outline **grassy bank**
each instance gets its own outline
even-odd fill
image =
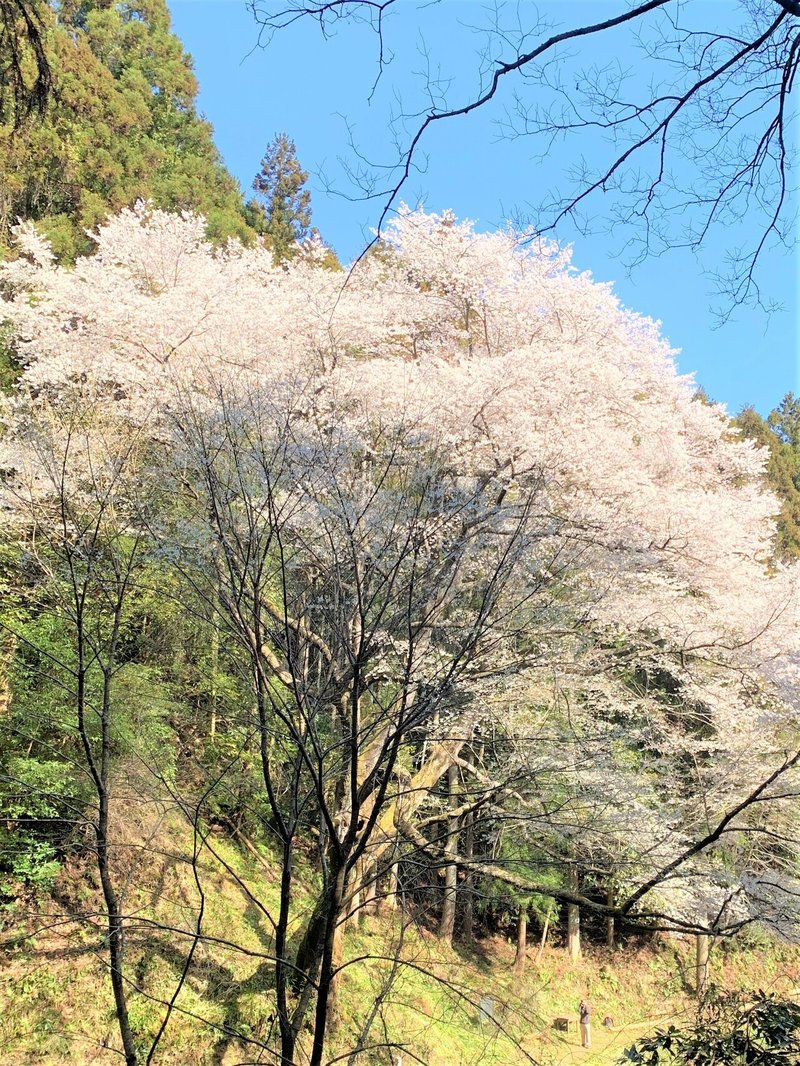
[[[547,946],[537,963],[533,946],[522,978],[513,975],[514,946],[499,936],[450,949],[408,915],[389,916],[367,916],[346,938],[346,964],[339,987],[340,1026],[330,1042],[331,1057],[364,1043],[358,1063],[391,1063],[388,1049],[374,1046],[389,1039],[405,1045],[403,1064],[419,1061],[435,1066],[502,1066],[534,1060],[543,1064],[612,1063],[633,1040],[667,1021],[692,1014],[693,945],[687,938],[631,943],[614,952],[589,946],[575,964],[559,946]],[[129,915],[128,976],[141,991],[130,995],[131,1022],[147,1047],[178,985],[203,901],[202,935],[154,1062],[168,1066],[269,1062],[272,1057],[258,1046],[272,1037],[273,950],[269,913],[278,901],[278,869],[274,860],[216,830],[198,843],[197,879],[192,868],[193,835],[176,811],[163,803],[130,804],[118,833],[117,874],[126,884],[124,904]],[[77,860],[63,869],[51,896],[17,901],[3,916],[0,1039],[3,1064],[118,1063],[118,1038],[106,968],[98,889],[89,866]],[[765,941],[757,945],[717,944],[711,955],[710,977],[719,987],[786,991],[800,983],[800,952]],[[587,995],[595,1018],[592,1051],[581,1050],[575,1031],[560,1034],[552,1027],[555,1017],[576,1018],[578,1001]],[[294,930],[300,932],[310,905],[301,890],[295,903]],[[613,1030],[599,1024],[606,1015],[614,1021]]]

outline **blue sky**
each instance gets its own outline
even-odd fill
[[[201,87],[200,109],[214,125],[216,142],[229,168],[247,191],[265,148],[276,132],[285,131],[295,140],[301,162],[310,173],[315,225],[344,262],[359,253],[379,213],[380,202],[354,202],[341,164],[358,165],[350,140],[375,164],[395,158],[388,126],[391,112],[424,110],[427,75],[441,79],[452,105],[474,88],[476,50],[482,41],[473,28],[487,16],[483,3],[453,0],[424,7],[402,0],[385,29],[393,58],[368,102],[376,73],[376,38],[366,26],[344,26],[326,40],[312,23],[302,22],[277,35],[266,48],[256,48],[257,26],[244,4],[233,0],[170,0],[174,28],[192,55]],[[620,233],[583,235],[564,227],[555,236],[574,247],[574,265],[604,281],[612,281],[624,304],[660,320],[665,335],[680,352],[679,366],[733,412],[749,401],[766,414],[788,390],[800,391],[797,307],[800,273],[796,254],[775,251],[761,277],[772,298],[786,307],[768,316],[756,309],[737,308],[727,324],[717,329],[712,307],[719,303],[707,272],[724,256],[727,241],[745,242],[750,235],[744,225],[740,232],[715,232],[699,260],[689,251],[674,251],[636,267],[629,277],[619,256]],[[525,214],[547,189],[558,186],[577,149],[591,159],[597,147],[586,139],[553,149],[543,161],[530,140],[503,138],[498,123],[513,97],[506,89],[492,109],[439,125],[425,144],[428,166],[404,188],[404,200],[438,211],[448,208],[486,228],[503,225],[508,218]],[[598,65],[617,60],[636,74],[638,58],[618,31],[592,46],[587,58]],[[569,24],[596,18],[600,5],[574,0],[569,4]],[[505,8],[507,17],[529,20],[534,6],[525,2]],[[539,5],[544,15],[563,13],[568,5],[552,2]],[[707,4],[712,26],[719,5]]]

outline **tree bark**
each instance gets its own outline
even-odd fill
[[[528,903],[525,901],[519,904],[517,924],[517,934],[516,953],[514,965],[514,972],[515,976],[522,976],[525,968],[527,944],[527,921]]]
[[[709,939],[708,935],[699,933],[696,937],[696,994],[698,999],[702,999],[707,991],[708,979]]]
[[[391,848],[395,846],[396,829],[401,823],[409,820],[459,754],[465,742],[463,738],[451,738],[437,743],[431,749],[427,759],[413,777],[409,777],[399,797],[385,804],[375,827],[376,844],[373,849],[373,857],[376,862]]]
[[[329,994],[327,1024],[327,1033],[333,1034],[338,1027],[341,1017],[339,998],[339,990],[341,975],[336,972],[341,966],[344,958],[345,922],[339,922],[334,933],[331,957],[331,967],[333,974],[331,981]]]
[[[615,946],[615,919],[613,915],[609,914],[606,919],[606,924],[607,946],[612,952]],[[609,908],[613,908],[615,901],[615,890],[612,882],[610,880],[607,885],[607,893],[606,900]]]
[[[100,813],[97,831],[97,848],[98,866],[107,914],[108,940],[108,948],[110,961],[110,975],[118,1024],[123,1045],[126,1066],[136,1066],[137,1062],[136,1045],[129,1018],[123,969],[124,947],[124,928],[123,919],[119,912],[118,899],[112,884],[109,868],[107,826],[108,828],[107,798],[104,794],[101,798]]]
[[[327,1034],[335,1030],[339,1019],[339,1008],[336,985],[339,977],[337,970],[342,961],[344,940],[344,924],[341,920],[347,885],[346,869],[331,870],[332,882],[324,904],[325,916],[325,926],[316,995],[316,1005],[313,1029],[313,1042],[309,1060],[311,1066],[321,1066]]]
[[[581,956],[580,929],[580,910],[578,906],[570,903],[567,907],[567,942],[568,952],[571,960],[575,961]],[[569,887],[573,892],[577,893],[579,889],[579,879],[577,865],[572,862],[568,868],[568,879]]]
[[[111,683],[114,661],[114,650],[122,613],[122,605],[119,599],[115,606],[114,625],[111,640],[111,650],[103,667],[103,684],[100,719],[100,759],[95,758],[87,725],[88,702],[85,665],[87,643],[84,617],[81,606],[76,613],[78,668],[76,682],[76,704],[78,731],[89,772],[94,784],[98,803],[97,820],[94,824],[98,873],[100,877],[106,911],[111,984],[126,1066],[137,1066],[137,1055],[135,1039],[128,1012],[127,993],[123,969],[125,945],[124,922],[112,876],[110,861],[109,816],[109,769],[111,753]]]
[[[399,879],[399,863],[396,861],[391,864],[389,875],[389,902],[391,909],[396,909],[399,901],[398,897]]]
[[[474,939],[474,873],[471,868],[467,868],[463,885],[464,900],[462,934],[464,940],[468,943],[472,943]],[[474,815],[470,810],[465,817],[464,853],[467,860],[471,862],[473,858],[474,848]]]
[[[344,924],[350,929],[357,928],[361,923],[362,918],[365,887],[364,883],[365,877],[365,866],[363,858],[356,863],[348,880],[352,888],[352,893],[346,903],[343,919]]]
[[[464,903],[462,932],[464,940],[468,943],[474,942],[474,915],[475,873],[471,867],[467,866],[464,877],[463,888]],[[474,857],[474,831],[475,815],[473,811],[467,811],[464,820],[464,854],[467,861],[471,863]],[[465,756],[467,762],[476,767],[483,761],[484,743],[482,739],[472,752],[468,751]]]
[[[365,862],[364,867],[364,880],[362,888],[363,901],[363,905],[362,909],[364,914],[375,914],[378,908],[376,896],[377,894],[377,869],[373,866]]]
[[[539,965],[546,943],[550,922],[549,918],[546,918],[543,925],[541,938],[540,941],[535,959],[535,965]]]
[[[440,937],[448,943],[452,943],[455,924],[457,881],[458,866],[453,860],[445,865],[445,882],[439,933]],[[445,860],[457,855],[459,818],[448,818],[446,842],[444,849]],[[451,809],[458,807],[458,767],[453,763],[448,769],[449,804]]]
[[[378,907],[379,914],[387,914],[396,910],[398,905],[398,900],[397,896],[398,888],[398,862],[392,860],[385,875],[386,881],[386,886],[384,891],[379,900]]]

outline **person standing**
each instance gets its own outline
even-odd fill
[[[579,1006],[579,1014],[581,1043],[584,1048],[590,1048],[591,1044],[591,1009],[586,999],[582,999]]]

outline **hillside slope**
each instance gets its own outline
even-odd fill
[[[537,945],[531,942],[524,977],[513,975],[514,946],[498,935],[450,950],[408,912],[363,917],[360,927],[347,931],[343,980],[339,990],[340,1024],[330,1046],[329,1059],[363,1045],[358,1063],[389,1063],[385,1040],[405,1046],[408,1060],[439,1066],[478,1064],[614,1062],[624,1048],[667,1018],[688,1018],[692,1012],[692,943],[679,939],[632,943],[615,952],[589,945],[580,961],[571,963],[563,947],[547,945],[536,963]],[[174,996],[174,1009],[153,1061],[166,1066],[271,1061],[274,1048],[270,912],[277,906],[279,869],[275,858],[217,828],[194,831],[175,796],[145,794],[142,781],[132,777],[118,784],[116,799],[126,818],[114,825],[115,862],[131,868],[124,901],[130,920],[127,948],[133,991],[130,1006],[137,1029],[152,1041]],[[77,860],[64,868],[50,897],[18,902],[4,923],[0,1001],[0,1045],[7,1064],[118,1063],[118,1041],[98,914],[99,892],[89,868]],[[764,988],[784,993],[800,981],[800,951],[764,942],[758,948],[721,944],[711,954],[711,980],[724,988]],[[575,1017],[579,998],[588,994],[596,1020],[593,1052],[583,1052],[574,1032],[559,1034],[552,1026],[557,1016]],[[202,901],[201,937],[179,993],[175,996],[197,926]],[[294,930],[302,925],[307,907],[302,894],[297,901]],[[26,910],[26,936],[18,934],[22,909]],[[598,1024],[606,1014],[615,1021],[611,1031]],[[368,1037],[362,1037],[368,1016],[375,1015]]]

